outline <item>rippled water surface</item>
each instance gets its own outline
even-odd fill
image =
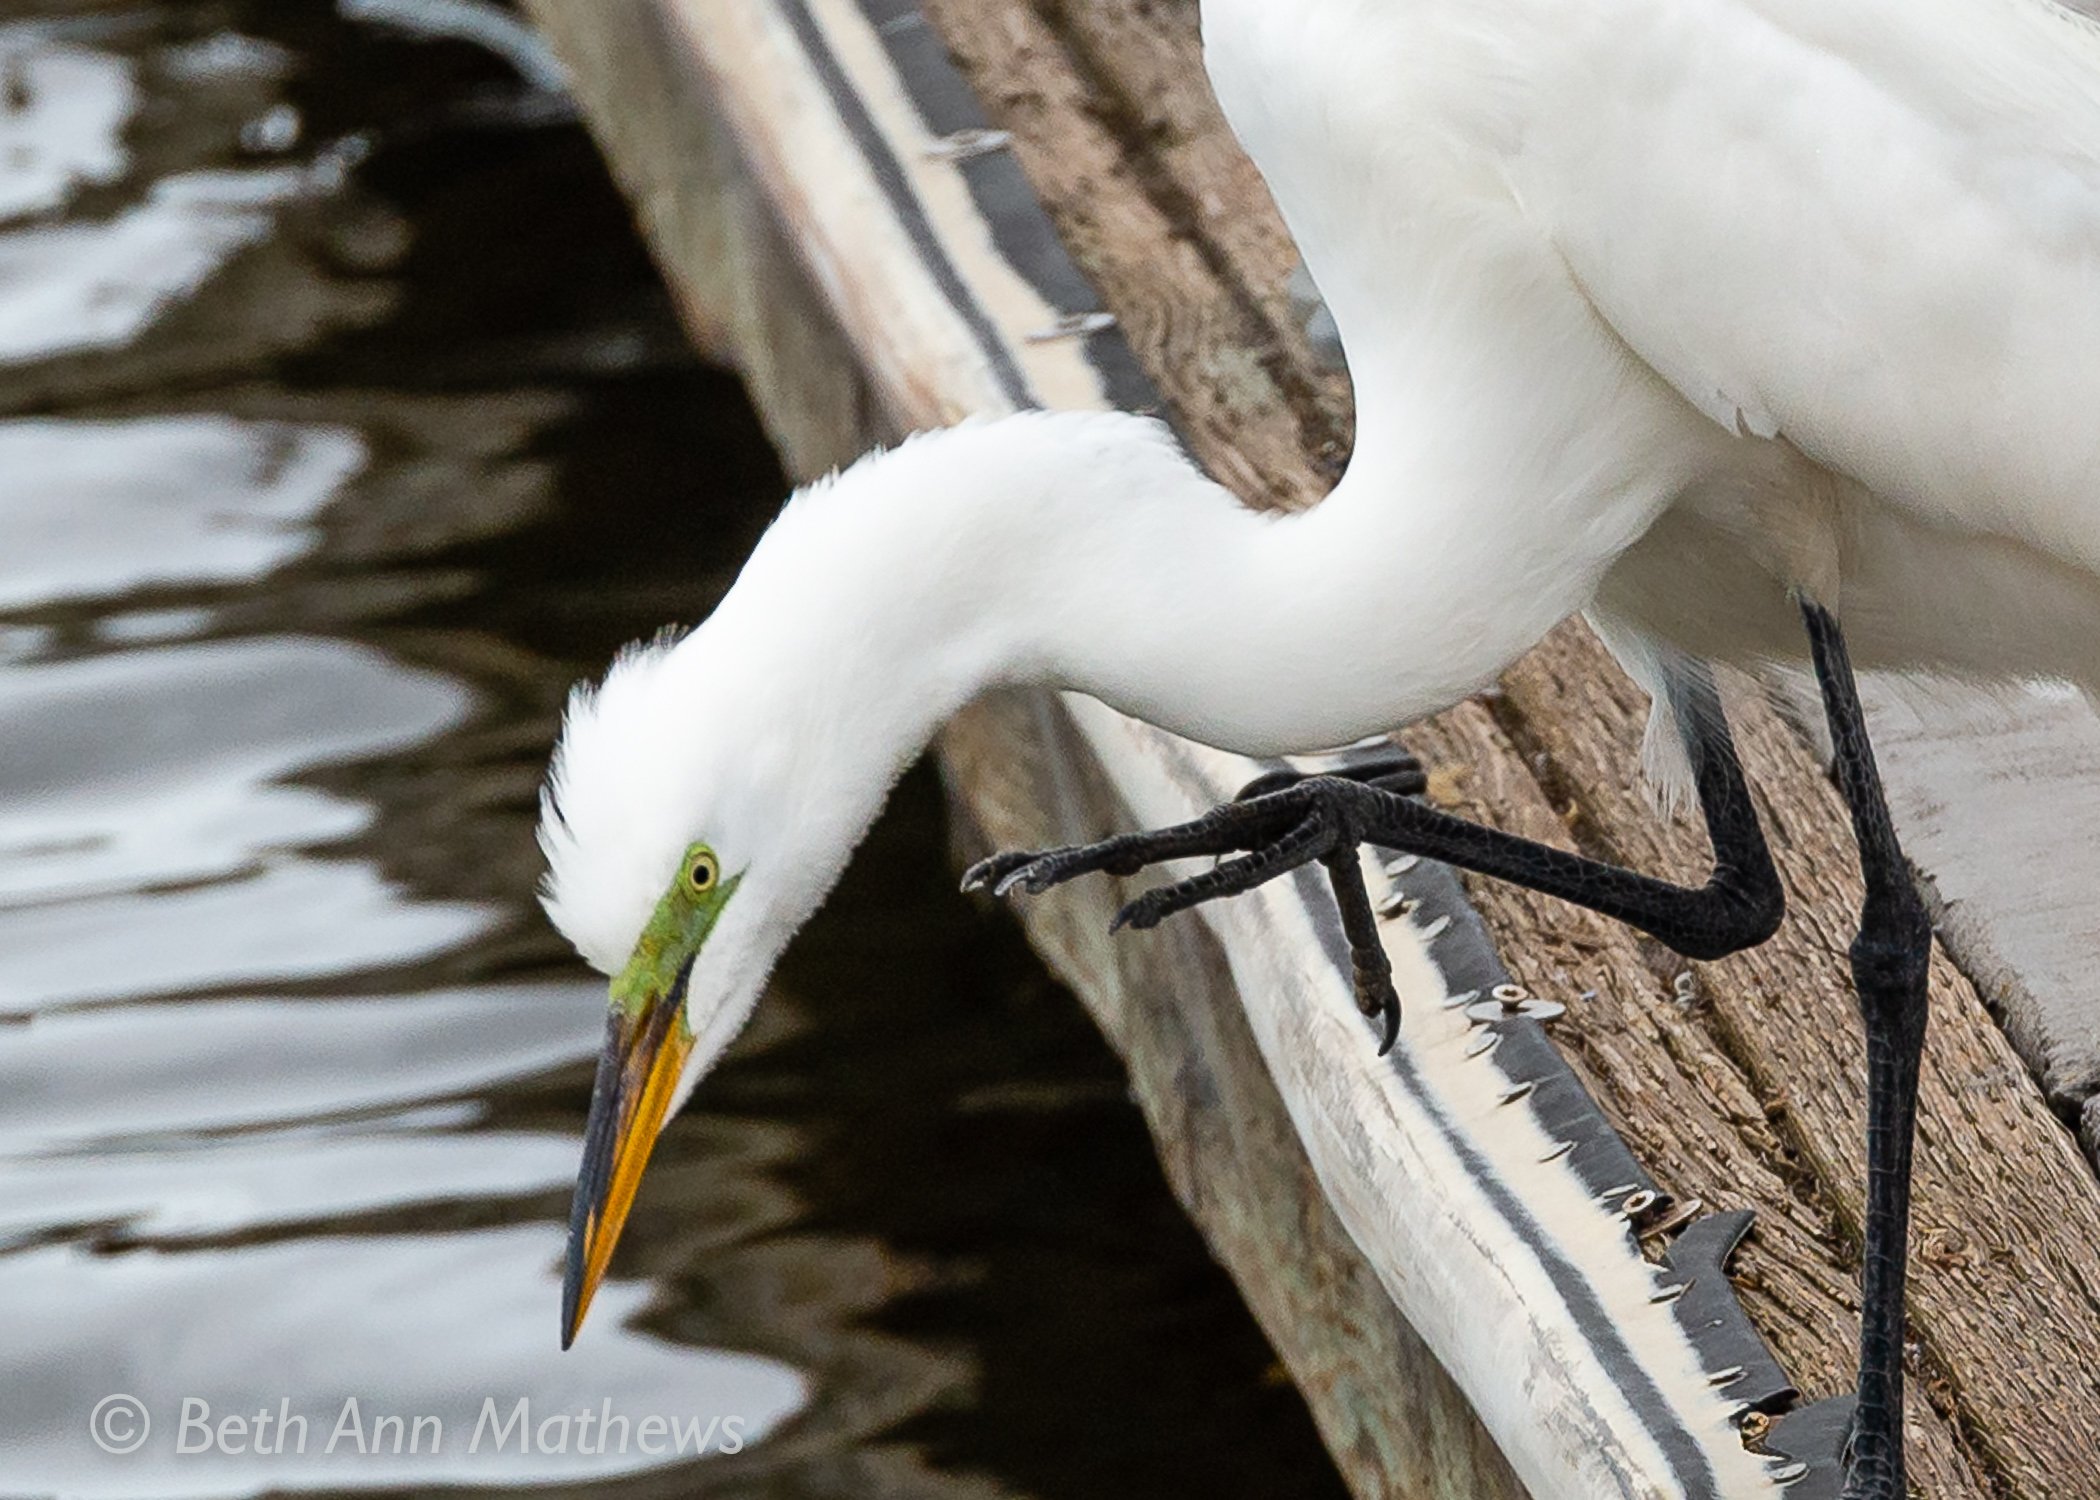
[[[784,489],[733,381],[695,366],[612,191],[528,32],[484,0],[269,0],[128,5],[0,3],[0,1494],[162,1497],[534,1486],[536,1494],[1246,1496],[1334,1492],[1301,1405],[1164,1191],[1113,1059],[1004,923],[954,897],[931,773],[912,777],[833,904],[796,947],[751,1033],[663,1141],[616,1271],[574,1353],[556,1352],[557,1266],[604,993],[547,930],[532,901],[534,792],[564,688],[628,637],[706,611]]]

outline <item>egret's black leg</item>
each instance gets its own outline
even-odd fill
[[[1850,809],[1861,858],[1865,892],[1860,928],[1850,953],[1864,1023],[1868,1074],[1867,1185],[1862,1296],[1861,1359],[1849,1474],[1842,1500],[1901,1500],[1905,1493],[1902,1432],[1903,1320],[1913,1140],[1927,1012],[1931,929],[1892,825],[1862,714],[1842,632],[1835,618],[1813,601],[1803,600],[1803,611],[1835,751],[1835,773]]]
[[[1118,915],[1117,924],[1147,928],[1180,909],[1245,890],[1319,857],[1339,879],[1346,932],[1362,915],[1340,872],[1362,842],[1414,853],[1552,894],[1638,927],[1691,958],[1716,958],[1763,941],[1776,928],[1784,899],[1713,684],[1702,667],[1686,666],[1678,675],[1676,708],[1715,856],[1712,874],[1702,887],[1684,887],[1463,821],[1381,786],[1326,775],[1297,780],[1224,805],[1185,825],[1040,854],[1012,853],[986,859],[965,875],[964,886],[1038,892],[1097,870],[1128,875],[1155,861],[1281,846],[1288,857],[1263,861],[1258,853],[1138,897]],[[1372,979],[1358,962],[1359,981]]]

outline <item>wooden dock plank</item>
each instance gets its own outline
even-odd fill
[[[1170,1185],[1234,1280],[1301,1391],[1352,1494],[1396,1500],[1522,1500],[1526,1492],[1446,1371],[1398,1311],[1324,1195],[1251,1032],[1216,937],[1200,924],[1173,924],[1142,945],[1116,942],[1107,933],[1109,920],[1131,889],[1107,882],[1053,892],[1032,915],[1029,936],[1057,973],[1081,995],[1128,1067]],[[1026,695],[1006,694],[974,706],[943,735],[942,752],[971,854],[1027,844],[1040,833],[1047,808],[1065,825],[1111,831],[1124,820],[1118,798],[1073,730]]]
[[[2092,894],[2100,885],[2100,715],[2077,693],[2045,688],[1981,699],[1868,685],[1867,692],[1892,810],[1907,851],[1927,876],[1940,932],[1964,970],[1975,980],[2060,1115],[2085,1119],[2085,1148],[2100,1163],[2100,904]]]
[[[1306,444],[1324,457],[1344,457],[1349,410],[1347,377],[1311,361],[1285,285],[1298,251],[1269,201],[1267,186],[1234,137],[1202,72],[1190,70],[1190,44],[1199,20],[1196,0],[1057,0],[1048,10],[1058,34],[1093,84],[1095,101],[1114,100],[1109,117],[1124,121],[1123,138],[1144,144],[1152,165],[1142,178],[1181,229],[1202,244],[1223,282],[1267,323],[1263,351],[1307,418],[1340,430],[1308,430]]]
[[[1178,431],[1222,483],[1265,504],[1292,507],[1313,503],[1329,486],[1304,470],[1298,421],[1260,355],[1272,334],[1243,308],[1190,237],[1147,193],[1128,152],[1099,117],[1092,88],[1052,31],[1025,5],[1002,6],[995,12],[968,6],[926,8],[969,67],[973,81],[1002,79],[1002,93],[990,102],[1002,126],[1014,133],[1016,154],[1044,203],[1069,207],[1057,217],[1062,239],[1117,315],[1122,333],[1161,388]]]
[[[1920,1348],[1911,1422],[1922,1423],[1919,1401],[1931,1400],[1950,1417],[2003,1493],[2038,1496],[2100,1493],[2100,1302],[2100,1211],[2087,1165],[1966,979],[1937,951],[1916,1169],[1910,1335]],[[1735,700],[1744,752],[1789,890],[1789,922],[1769,945],[1721,964],[1698,966],[1699,999],[1694,1009],[1772,1107],[1782,1138],[1828,1205],[1848,1247],[1858,1244],[1863,1203],[1864,1047],[1849,1008],[1846,955],[1861,895],[1852,851],[1829,835],[1845,818],[1836,790],[1814,770],[1796,736],[1746,693]],[[1672,831],[1657,821],[1622,768],[1636,763],[1645,704],[1622,678],[1536,656],[1508,675],[1509,696],[1580,800],[1585,819],[1614,850],[1646,868],[1696,868],[1697,838],[1681,823]]]

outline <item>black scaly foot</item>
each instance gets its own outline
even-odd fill
[[[1044,854],[1002,854],[981,862],[964,875],[963,888],[1036,894],[1086,873],[1134,874],[1150,863],[1198,855],[1232,856],[1196,876],[1147,891],[1122,907],[1111,930],[1152,928],[1171,915],[1207,901],[1244,892],[1318,860],[1327,868],[1351,948],[1357,1002],[1367,1015],[1385,1017],[1387,1049],[1398,1032],[1399,1003],[1376,928],[1376,918],[1354,850],[1363,839],[1351,826],[1353,809],[1322,794],[1326,785],[1358,785],[1319,776],[1285,782],[1281,789],[1235,800],[1186,825],[1149,834],[1133,834]]]
[[[1336,776],[1280,773],[1252,782],[1241,797],[1183,825],[1042,853],[1007,853],[980,862],[964,876],[964,888],[1038,893],[1089,872],[1132,875],[1151,863],[1187,857],[1239,855],[1200,875],[1144,893],[1121,911],[1114,925],[1148,928],[1179,910],[1247,890],[1319,859],[1328,870],[1353,954],[1358,1002],[1387,1018],[1387,1046],[1397,1026],[1398,1006],[1357,865],[1356,849],[1363,842],[1412,853],[1556,895],[1644,930],[1690,958],[1715,958],[1764,941],[1783,913],[1783,897],[1711,678],[1698,663],[1682,663],[1673,674],[1672,693],[1714,853],[1713,873],[1702,887],[1683,887],[1451,817],[1383,784],[1387,779],[1419,789],[1420,767],[1410,762],[1368,782]]]
[[[1369,893],[1354,851],[1363,838],[1349,831],[1349,810],[1298,790],[1320,780],[1342,781],[1403,796],[1420,792],[1427,782],[1418,759],[1396,745],[1359,758],[1329,774],[1280,769],[1251,780],[1230,803],[1181,828],[1131,835],[1045,854],[1011,853],[994,856],[970,868],[963,880],[964,890],[989,888],[999,896],[1018,889],[1034,895],[1085,873],[1135,874],[1149,864],[1183,857],[1244,853],[1192,878],[1144,893],[1118,911],[1111,928],[1149,929],[1171,915],[1212,899],[1242,893],[1317,860],[1327,869],[1351,952],[1355,997],[1363,1014],[1385,1020],[1381,1056],[1396,1040],[1401,1012]]]
[[[1861,858],[1866,896],[1851,958],[1867,1043],[1867,1180],[1859,1383],[1850,1450],[1851,1468],[1840,1500],[1902,1500],[1906,1492],[1903,1455],[1903,1317],[1913,1142],[1927,1013],[1931,927],[1892,826],[1839,622],[1811,599],[1801,603],[1835,750],[1834,770],[1851,812]]]

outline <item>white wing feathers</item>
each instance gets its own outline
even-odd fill
[[[1550,81],[1514,170],[1526,210],[1542,218],[1586,294],[1625,341],[1695,406],[1728,429],[1786,437],[1810,456],[1932,523],[2011,537],[2087,570],[2100,570],[2100,33],[2083,19],[2034,0],[1640,0],[1583,40]],[[1643,12],[1647,26],[1625,27],[1629,8]]]

